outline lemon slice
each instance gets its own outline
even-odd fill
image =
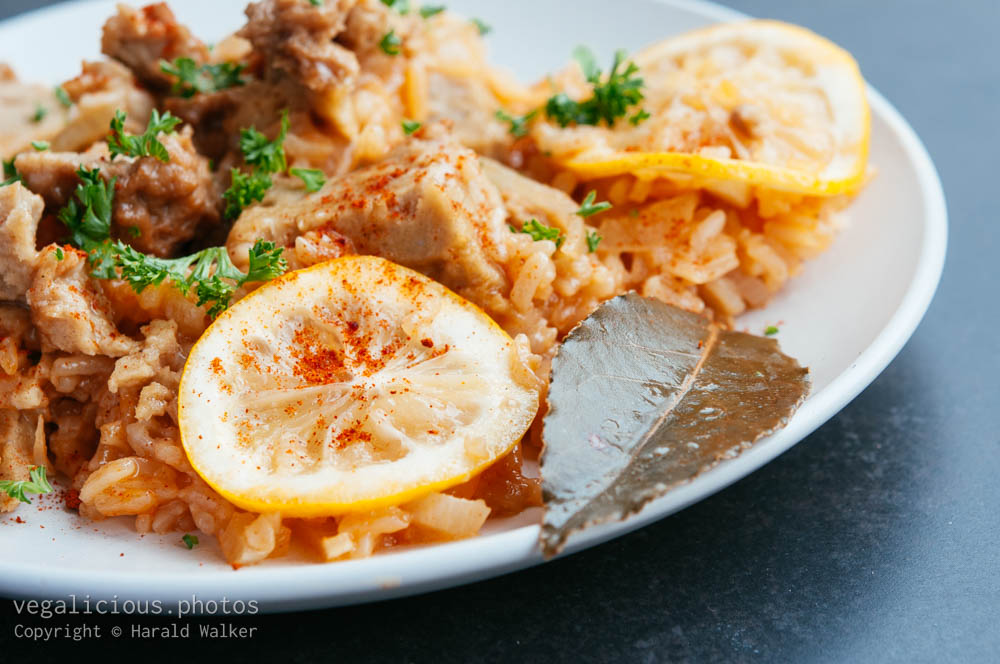
[[[613,129],[582,127],[562,131],[550,124],[539,124],[541,149],[551,151],[558,162],[585,179],[631,173],[644,177],[675,173],[711,180],[734,180],[779,190],[816,195],[846,194],[859,188],[864,180],[869,146],[870,118],[863,77],[851,55],[831,42],[803,28],[775,21],[755,20],[711,27],[671,38],[639,52],[633,59],[645,84],[642,107],[651,117],[634,125],[622,118]]]
[[[464,482],[505,454],[520,440],[537,412],[539,392],[512,339],[484,313],[443,286],[415,272],[376,257],[349,256],[316,265],[268,282],[223,313],[191,349],[180,384],[178,410],[182,441],[191,465],[210,486],[236,505],[258,512],[280,511],[284,516],[323,516],[395,505]]]

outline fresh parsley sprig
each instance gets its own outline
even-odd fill
[[[29,472],[29,480],[19,481],[14,481],[6,480],[0,481],[0,491],[6,492],[9,497],[14,498],[24,503],[31,504],[31,500],[27,496],[27,494],[33,494],[38,495],[50,493],[53,489],[46,476],[46,469],[42,466],[35,466]]]
[[[479,35],[484,36],[488,34],[492,31],[492,26],[488,24],[482,20],[478,18],[473,18],[471,21],[477,29]]]
[[[0,184],[0,186],[5,186],[10,185],[16,182],[23,182],[23,178],[17,170],[14,163],[16,157],[12,157],[9,161],[2,161],[2,175],[4,179]]]
[[[291,168],[290,172],[292,175],[301,179],[305,185],[306,191],[312,193],[317,191],[322,188],[326,180],[325,175],[321,169]]]
[[[588,230],[586,236],[586,242],[588,250],[588,253],[595,253],[599,245],[603,238],[597,231],[592,230]]]
[[[274,140],[270,140],[253,126],[248,129],[240,129],[240,148],[243,153],[245,162],[253,168],[265,173],[278,173],[287,170],[287,162],[283,145],[289,129],[289,118],[288,109],[282,110],[279,133]]]
[[[224,215],[227,220],[233,220],[239,217],[242,211],[253,203],[261,201],[272,185],[272,179],[268,174],[255,171],[250,174],[245,174],[237,168],[231,168],[231,186],[222,194],[225,205]]]
[[[533,218],[521,224],[523,226],[519,229],[512,225],[508,225],[512,232],[528,234],[534,241],[549,240],[555,242],[556,246],[560,247],[563,243],[565,239],[560,229],[554,227],[546,226]]]
[[[289,129],[289,117],[287,109],[282,111],[279,133],[273,141],[253,127],[241,130],[240,145],[245,161],[251,168],[249,175],[236,168],[231,168],[231,185],[223,194],[225,205],[224,217],[229,220],[236,219],[244,209],[253,203],[261,201],[272,185],[270,174],[286,171],[287,161],[283,145]]]
[[[409,0],[381,0],[382,4],[390,8],[395,10],[402,15],[408,14],[410,10],[410,5]]]
[[[395,29],[392,29],[381,38],[379,45],[382,51],[389,55],[395,56],[400,54],[400,46],[403,44],[401,38],[395,33]]]
[[[405,135],[409,136],[413,134],[421,128],[422,123],[418,121],[404,119],[401,124]]]
[[[422,18],[428,19],[444,11],[446,7],[438,5],[440,6],[425,6],[420,8],[419,12]]]
[[[128,282],[137,293],[141,293],[147,287],[169,281],[173,287],[185,294],[192,291],[198,296],[197,306],[209,304],[208,314],[214,318],[227,308],[236,289],[249,282],[266,281],[282,275],[288,266],[282,255],[283,249],[268,241],[258,240],[249,251],[249,269],[245,274],[234,265],[224,247],[211,247],[181,258],[167,259],[148,255],[118,241],[112,244],[115,264],[120,273],[120,278]]]
[[[105,182],[98,169],[89,170],[81,165],[76,172],[80,181],[68,203],[57,214],[57,218],[70,230],[69,242],[75,246],[88,252],[98,249],[107,242],[110,236],[113,202],[116,178]]]
[[[53,91],[54,94],[61,105],[65,108],[69,108],[73,106],[73,101],[65,89],[61,86],[56,86]]]
[[[160,71],[176,78],[171,87],[171,93],[187,98],[199,93],[212,93],[234,87],[243,86],[245,82],[240,75],[245,68],[244,64],[226,62],[222,63],[199,65],[192,59],[188,57],[180,57],[171,62],[160,60]]]
[[[613,206],[610,202],[603,202],[595,203],[597,193],[595,189],[588,193],[580,207],[576,212],[577,215],[586,218],[609,209]]]
[[[184,257],[169,259],[148,255],[118,240],[110,240],[115,178],[105,183],[98,169],[88,170],[80,166],[77,174],[81,181],[68,204],[57,215],[70,231],[69,243],[89,253],[89,262],[94,266],[92,277],[104,279],[124,279],[138,294],[149,286],[167,282],[183,293],[194,292],[198,298],[198,306],[209,305],[208,314],[214,318],[229,306],[233,293],[245,283],[272,279],[285,271],[287,264],[282,255],[283,249],[259,239],[249,251],[249,269],[245,274],[232,263],[224,247],[211,247]]]
[[[627,53],[623,50],[616,51],[608,77],[604,77],[591,51],[582,46],[574,50],[574,57],[580,65],[587,80],[592,86],[592,97],[581,101],[574,100],[564,93],[559,93],[548,100],[545,107],[546,116],[564,127],[574,124],[581,125],[598,125],[603,122],[612,127],[618,119],[628,116],[629,108],[640,103],[644,98],[641,89],[645,83],[638,75],[638,68],[632,61],[623,67]],[[649,115],[641,110],[629,120],[636,125]]]
[[[501,109],[495,112],[495,117],[500,121],[510,124],[509,133],[517,138],[525,136],[528,132],[529,128],[529,124],[537,115],[538,109],[533,110],[525,115],[521,116],[514,116]]]
[[[130,135],[125,132],[124,125],[127,118],[126,113],[118,109],[115,113],[110,123],[111,133],[106,138],[112,162],[117,155],[136,157],[142,157],[151,156],[165,163],[169,162],[170,156],[166,148],[158,138],[160,133],[169,134],[182,122],[180,118],[175,117],[168,111],[161,116],[157,109],[153,110],[144,133],[140,135]]]

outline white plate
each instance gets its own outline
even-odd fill
[[[906,122],[882,96],[869,87],[873,116],[871,159],[879,174],[850,210],[852,222],[827,253],[811,263],[767,309],[744,317],[740,324],[755,332],[781,321],[781,347],[813,370],[814,391],[786,429],[657,501],[625,523],[596,528],[571,540],[567,553],[589,547],[666,516],[708,496],[762,466],[819,427],[865,388],[890,362],[913,332],[935,292],[943,264],[947,233],[946,209],[940,182],[925,149]],[[460,542],[394,552],[359,561],[319,564],[279,560],[235,572],[222,562],[213,544],[189,552],[175,535],[138,537],[126,524],[111,520],[96,525],[41,499],[36,507],[22,507],[17,513],[26,523],[14,523],[7,514],[0,523],[0,539],[9,553],[0,560],[0,593],[7,596],[157,599],[169,604],[189,598],[255,600],[270,611],[339,605],[418,593],[485,578],[540,563],[536,546],[538,509],[505,521],[491,522],[480,537]],[[605,60],[619,47],[634,49],[677,32],[743,16],[725,8],[689,0],[629,0],[616,2],[613,12],[605,0],[576,0],[568,12],[564,0],[537,0],[503,3],[492,0],[449,0],[450,8],[484,19],[495,28],[489,39],[494,59],[529,81],[564,64],[574,46],[586,42]],[[0,60],[12,63],[24,78],[56,82],[76,74],[80,58],[97,56],[100,24],[113,12],[113,1],[64,4],[0,24]],[[171,0],[178,16],[205,39],[216,39],[242,24],[242,0]]]

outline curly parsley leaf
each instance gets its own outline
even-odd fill
[[[426,19],[434,16],[444,11],[446,7],[442,6],[426,6],[420,8],[419,12],[421,16]]]
[[[242,86],[246,83],[240,76],[245,68],[245,64],[226,62],[222,63],[199,65],[192,59],[188,57],[180,57],[171,62],[160,60],[160,71],[176,78],[171,87],[171,93],[187,98],[199,93],[212,93],[234,87]]]
[[[502,109],[495,112],[495,117],[500,121],[510,124],[509,133],[516,137],[524,137],[528,132],[529,124],[538,113],[538,109],[533,110],[525,115],[521,116],[513,116]]]
[[[110,238],[113,200],[114,196],[115,178],[106,183],[97,169],[88,170],[81,165],[76,172],[80,181],[68,203],[58,212],[57,217],[70,230],[69,242],[75,246],[88,252],[98,249]]]
[[[223,199],[226,204],[224,215],[227,220],[233,220],[239,217],[242,211],[253,203],[263,200],[266,193],[272,185],[271,177],[265,173],[255,171],[248,175],[235,168],[231,168],[231,185],[223,194]]]
[[[326,180],[325,175],[322,170],[318,169],[292,168],[290,171],[291,174],[301,179],[305,185],[306,191],[312,193],[317,191],[322,188]]]
[[[170,134],[182,122],[180,118],[175,117],[168,111],[161,116],[157,110],[153,110],[145,132],[141,135],[130,135],[125,132],[124,127],[127,115],[119,109],[115,113],[110,123],[111,133],[106,138],[112,160],[119,155],[134,157],[141,157],[152,156],[164,163],[169,162],[170,156],[166,148],[158,138],[159,133]]]
[[[581,206],[576,212],[577,215],[585,218],[609,209],[613,206],[608,202],[603,202],[595,203],[596,195],[597,192],[592,190],[585,198]]]
[[[518,229],[512,225],[508,225],[511,231],[527,234],[535,241],[548,240],[555,242],[556,246],[560,247],[565,239],[560,229],[544,225],[533,218],[523,223],[521,229]]]
[[[185,534],[181,539],[184,544],[189,551],[196,547],[199,543],[199,538],[195,535],[189,534]],[[314,5],[319,6],[319,0],[310,0]]]
[[[29,480],[21,481],[12,481],[6,480],[0,481],[0,491],[6,492],[9,497],[14,498],[24,503],[31,504],[31,500],[27,496],[27,494],[33,494],[38,495],[50,493],[53,489],[46,476],[46,469],[42,466],[36,466],[29,471]]]
[[[283,145],[289,129],[289,117],[287,109],[282,111],[280,129],[277,137],[272,141],[254,127],[240,130],[240,147],[244,155],[244,159],[247,164],[264,173],[277,173],[287,170],[287,162]]]
[[[393,29],[386,33],[380,41],[379,46],[386,54],[394,56],[399,54],[402,42],[400,38]]]
[[[392,9],[395,9],[399,14],[404,15],[409,13],[410,9],[410,5],[409,0],[381,0],[382,4]]]
[[[779,333],[780,331],[778,327],[772,325],[765,328],[764,334],[767,336],[773,336]]]
[[[650,113],[644,109],[640,109],[640,110],[627,120],[634,126],[638,126],[639,123],[646,119],[650,118]]]
[[[31,117],[31,121],[34,123],[39,123],[46,117],[48,113],[48,109],[40,104],[36,104],[36,108],[35,111]]]
[[[249,175],[236,168],[231,169],[231,186],[222,194],[226,205],[224,213],[226,219],[231,220],[236,219],[244,209],[253,203],[261,201],[272,184],[270,174],[287,171],[287,160],[283,146],[289,127],[289,116],[287,109],[282,111],[280,129],[277,137],[272,141],[253,127],[241,130],[240,145],[246,163],[252,167]]]
[[[579,101],[574,100],[564,93],[559,93],[548,100],[545,107],[546,116],[564,127],[574,124],[581,125],[598,125],[603,122],[612,127],[619,118],[626,117],[630,107],[637,105],[644,99],[641,89],[645,83],[638,75],[638,67],[632,62],[625,64],[626,52],[622,50],[616,52],[606,79],[589,49],[578,47],[574,52],[574,57],[580,65],[588,83],[592,85],[592,97]],[[641,110],[629,120],[636,125],[649,115]]]
[[[408,136],[414,134],[422,125],[420,122],[411,120],[402,120],[402,126],[404,133]]]
[[[586,237],[586,242],[588,250],[588,253],[593,253],[597,251],[598,246],[603,238],[597,231],[588,230]]]
[[[147,287],[169,281],[173,287],[185,294],[193,291],[197,297],[198,306],[209,305],[208,314],[214,318],[228,308],[233,295],[238,288],[249,282],[267,281],[283,274],[287,267],[282,248],[276,248],[272,242],[258,240],[249,251],[249,267],[246,273],[239,270],[232,262],[224,247],[211,247],[181,258],[166,259],[145,254],[119,241],[112,244],[115,266],[119,271],[119,277],[128,283],[139,294]]]
[[[16,182],[23,182],[23,179],[14,164],[16,156],[7,161],[2,161],[2,175],[4,179],[0,184],[0,186],[5,186],[10,185]]]
[[[323,2],[323,0],[309,0],[310,4],[317,7],[322,6]],[[197,541],[197,538],[194,539]],[[190,545],[189,548],[191,548]],[[185,538],[187,537],[186,535]]]
[[[478,32],[481,36],[485,36],[492,31],[492,26],[486,23],[478,18],[473,18],[472,22],[477,28]]]
[[[50,145],[48,141],[32,141],[31,145],[35,151],[44,151],[49,149]]]
[[[57,99],[63,107],[70,108],[73,104],[73,102],[66,90],[62,86],[58,86],[54,88],[54,93]]]
[[[58,217],[70,230],[70,243],[89,253],[89,262],[96,266],[91,275],[96,278],[126,280],[138,294],[149,286],[168,281],[182,293],[195,292],[198,306],[210,305],[208,312],[213,318],[227,308],[236,289],[248,282],[265,281],[281,275],[287,268],[282,249],[267,241],[258,240],[249,251],[248,270],[246,274],[235,267],[224,247],[211,247],[184,257],[169,259],[146,254],[120,241],[110,239],[111,221],[115,178],[105,184],[98,169],[88,170],[82,167],[76,172],[81,181],[69,203],[59,212]],[[235,168],[233,173],[241,175]]]

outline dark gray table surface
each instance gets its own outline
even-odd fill
[[[951,228],[948,260],[940,289],[922,325],[891,366],[860,396],[825,426],[769,465],[708,500],[628,536],[560,561],[497,579],[419,597],[351,608],[234,621],[260,628],[252,639],[237,641],[114,641],[36,644],[13,638],[12,626],[20,621],[6,601],[0,602],[0,661],[13,661],[18,652],[44,662],[58,650],[68,655],[99,647],[108,657],[140,644],[144,660],[195,661],[206,655],[253,653],[263,661],[298,662],[321,661],[616,661],[1000,662],[1000,358],[997,342],[1000,161],[1000,1],[842,0],[835,2],[729,0],[729,4],[751,14],[798,22],[832,38],[855,54],[868,80],[896,105],[924,140],[940,172],[948,200]],[[0,0],[0,19],[51,1]]]

